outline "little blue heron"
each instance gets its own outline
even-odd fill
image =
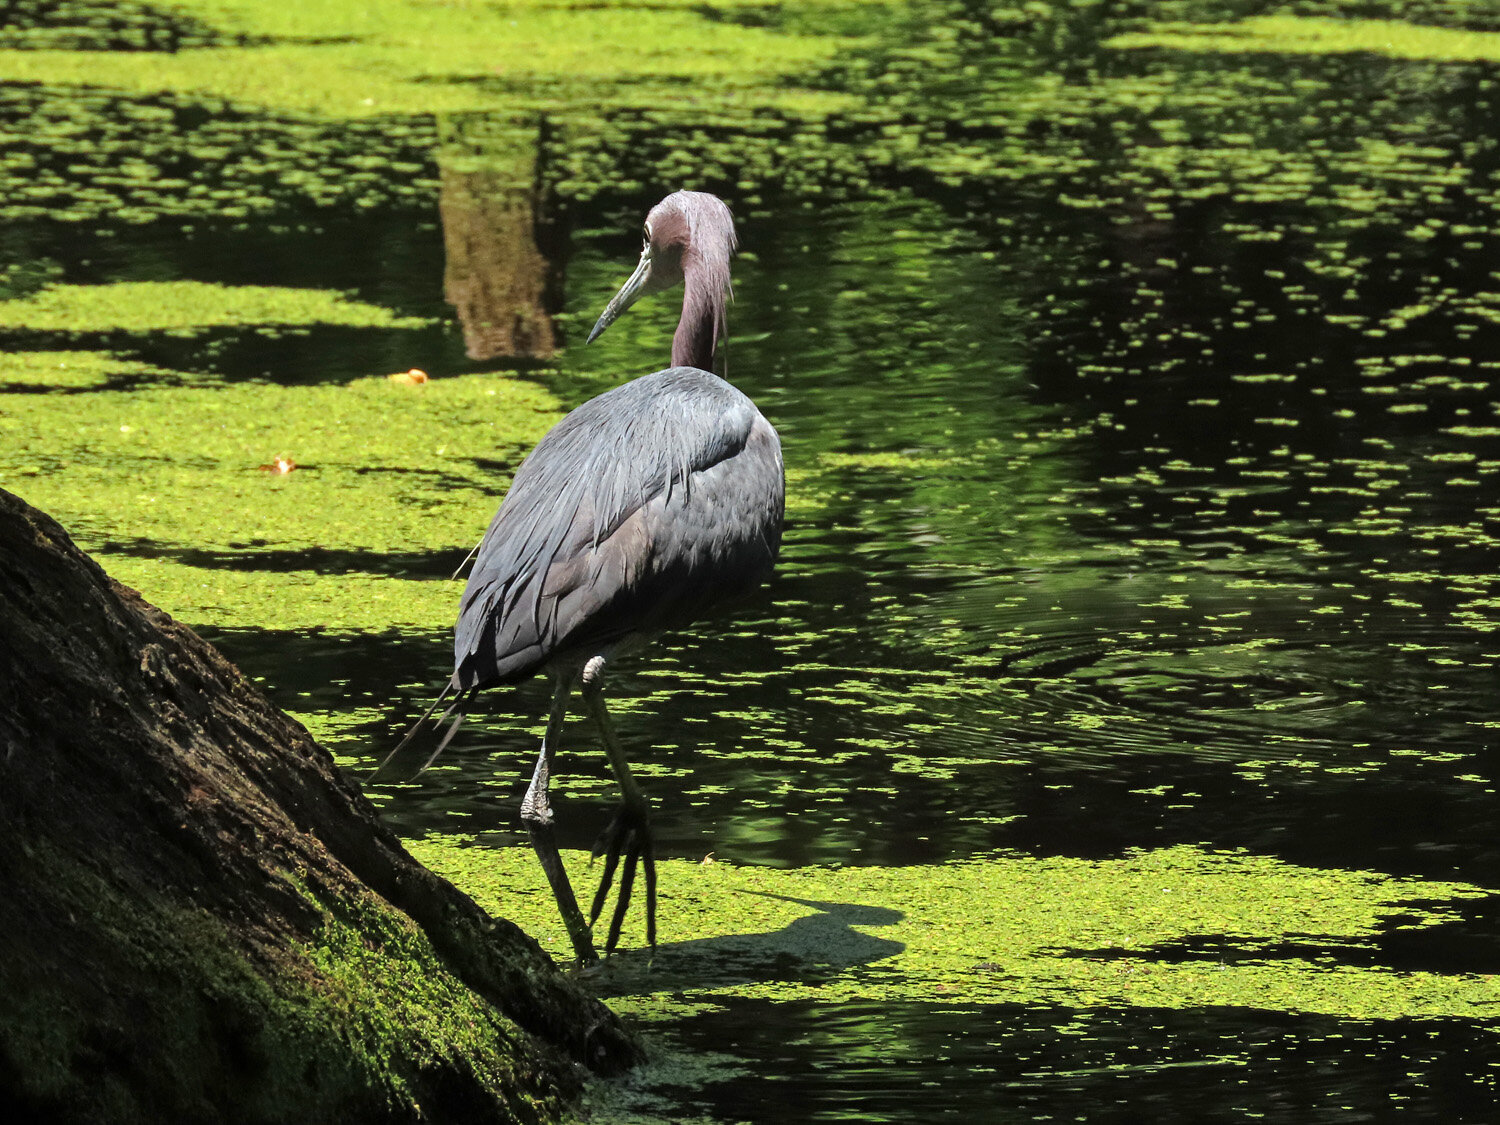
[[[554,684],[546,733],[520,811],[580,962],[597,961],[591,935],[618,868],[621,875],[605,953],[615,950],[639,863],[646,885],[646,941],[655,948],[656,873],[647,799],[633,778],[604,704],[604,675],[611,660],[761,582],[773,567],[780,543],[786,485],[777,432],[745,394],[711,372],[717,342],[723,337],[735,232],[730,209],[713,194],[678,190],[649,211],[640,262],[599,318],[588,338],[590,343],[641,296],[682,284],[686,292],[668,367],[608,391],[570,412],[527,455],[478,549],[455,629],[455,669],[438,702],[455,692],[448,714],[456,714],[433,757],[449,742],[478,691],[547,672]],[[593,851],[606,862],[588,923],[584,922],[555,843],[547,785],[569,698],[576,687],[599,731],[622,794],[621,804]]]

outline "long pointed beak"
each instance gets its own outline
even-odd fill
[[[652,263],[649,247],[643,250],[640,261],[631,276],[609,302],[587,338],[586,343],[591,343],[599,336],[642,295],[650,276]]]

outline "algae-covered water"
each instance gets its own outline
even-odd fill
[[[216,641],[355,770],[368,774],[444,679],[460,584],[448,578],[486,525],[519,458],[570,405],[665,362],[676,309],[666,297],[640,305],[587,350],[581,336],[632,263],[642,213],[679,185],[719,191],[736,208],[740,240],[727,372],[780,428],[789,470],[788,532],[777,579],[738,616],[665,639],[612,679],[618,725],[657,810],[662,947],[649,959],[637,919],[594,985],[652,1036],[653,1065],[590,1096],[590,1120],[927,1121],[1489,1120],[1498,1112],[1497,749],[1500,370],[1500,13],[1489,3],[882,3],[622,5],[209,0],[130,5],[35,0],[13,5],[0,42],[0,484],[51,512],[113,573]],[[426,775],[399,760],[368,788],[415,853],[565,958],[567,942],[516,821],[546,699],[534,684],[501,693]],[[580,721],[569,727],[554,804],[578,884],[615,792],[605,759]]]

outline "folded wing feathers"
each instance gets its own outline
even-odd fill
[[[518,469],[510,490],[486,534],[465,591],[455,636],[456,683],[487,682],[508,658],[535,648],[538,663],[556,642],[558,605],[565,594],[601,577],[600,547],[643,505],[679,487],[691,490],[690,477],[743,449],[756,413],[750,401],[723,381],[696,369],[672,368],[630,382],[579,407],[549,432]]]

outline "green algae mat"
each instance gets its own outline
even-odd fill
[[[0,44],[0,77],[12,81],[109,88],[136,94],[185,93],[333,117],[502,110],[557,100],[551,90],[562,85],[569,97],[598,99],[601,89],[643,85],[659,93],[685,81],[701,89],[710,107],[715,99],[766,101],[768,83],[829,59],[847,40],[812,34],[782,34],[732,18],[737,8],[756,14],[762,4],[621,4],[530,2],[498,4],[472,0],[436,5],[407,0],[321,0],[283,7],[246,0],[176,0],[135,7],[136,27],[111,29],[103,4],[64,5],[56,22],[8,28]],[[833,0],[835,10],[859,7],[848,0]],[[74,49],[56,49],[70,38]]]
[[[1178,846],[1101,861],[1000,854],[932,867],[775,869],[740,867],[712,860],[674,861],[660,868],[659,949],[629,948],[629,927],[619,955],[587,972],[620,1010],[653,1025],[732,999],[922,1002],[949,1000],[1169,1008],[1235,1004],[1362,1019],[1483,1017],[1500,996],[1500,985],[1490,976],[1403,971],[1351,963],[1350,952],[1366,947],[1390,920],[1409,932],[1453,921],[1453,906],[1485,895],[1472,886],[1301,868],[1261,857]],[[462,839],[432,838],[411,844],[413,854],[494,911],[516,919],[561,961],[570,949],[546,884],[526,849],[488,849]],[[586,852],[569,856],[574,881],[587,891],[592,870]]]

